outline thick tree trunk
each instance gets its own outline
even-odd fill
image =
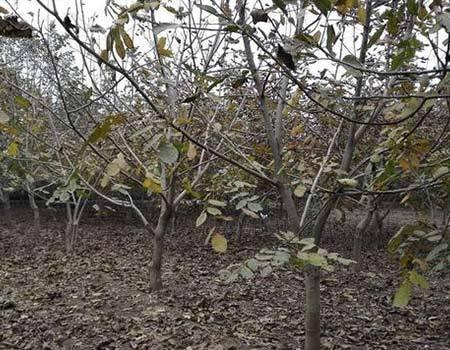
[[[305,350],[320,350],[320,268],[310,265],[305,268],[305,282],[306,294],[305,317],[306,336],[305,337]]]
[[[164,237],[170,225],[170,221],[172,214],[172,209],[162,205],[161,210],[156,229],[154,230],[153,243],[152,256],[152,260],[150,266],[150,291],[156,291],[162,289],[162,280],[161,275],[162,261],[164,245]]]
[[[279,192],[282,202],[287,214],[288,220],[288,226],[289,230],[295,233],[299,233],[301,228],[300,227],[300,220],[294,200],[291,188],[284,183],[280,185]]]

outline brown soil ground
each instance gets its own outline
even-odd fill
[[[263,247],[273,247],[278,243],[259,225],[249,222],[239,244],[231,238],[227,254],[219,255],[203,244],[208,227],[194,228],[195,216],[178,218],[176,228],[167,238],[164,278],[165,288],[157,294],[148,294],[148,268],[151,251],[151,237],[142,227],[129,221],[109,218],[85,219],[79,230],[83,237],[72,256],[64,255],[60,235],[64,228],[64,218],[46,216],[40,232],[30,230],[31,215],[27,211],[16,210],[12,227],[0,226],[0,349],[77,349],[200,349],[220,350],[229,349],[304,349],[304,279],[301,271],[282,269],[265,278],[257,278],[226,284],[217,277],[219,270],[249,257]],[[395,349],[450,350],[450,282],[448,276],[431,276],[431,289],[425,293],[417,292],[409,307],[398,309],[391,306],[392,296],[398,283],[397,264],[376,246],[382,246],[402,221],[409,221],[409,212],[397,212],[387,220],[383,234],[367,238],[363,271],[357,275],[344,266],[322,274],[321,294],[322,300],[322,349],[388,350]],[[353,224],[330,223],[324,243],[326,248],[348,256]],[[217,227],[229,236],[233,231],[233,225]],[[269,231],[278,226],[278,222],[270,221]]]

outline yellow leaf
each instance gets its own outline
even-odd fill
[[[108,61],[109,54],[108,50],[104,49],[106,50],[102,50],[100,54],[101,59],[105,61]]]
[[[106,171],[107,175],[111,177],[115,176],[120,173],[120,167],[117,163],[113,162],[107,166]]]
[[[171,57],[173,56],[173,54],[171,50],[165,48],[166,44],[166,38],[164,37],[160,37],[158,40],[157,46],[157,50],[160,56]]]
[[[357,12],[357,16],[359,23],[364,25],[366,21],[366,12],[363,6],[359,6]]]
[[[420,6],[419,5],[418,15],[419,19],[423,20],[423,19],[427,17],[428,13],[426,9],[424,8],[426,7]]]
[[[197,151],[194,144],[193,143],[189,143],[189,146],[187,154],[188,159],[191,160],[195,159],[196,155],[197,155]]]
[[[214,233],[211,239],[211,243],[212,247],[216,252],[221,253],[225,253],[227,249],[227,239],[222,235],[218,233]]]
[[[353,188],[357,187],[359,183],[358,182],[357,180],[349,178],[345,178],[341,179],[336,180],[342,185],[346,187],[350,187]]]
[[[117,37],[115,41],[115,48],[117,53],[122,60],[125,56],[125,49],[122,40],[121,41],[120,37]]]
[[[399,166],[401,167],[403,171],[406,171],[410,169],[410,164],[407,158],[401,158],[399,162]]]
[[[121,33],[123,41],[125,45],[128,49],[132,49],[134,48],[134,44],[130,36],[124,31],[121,32]]]
[[[317,31],[313,36],[314,41],[317,43],[321,42],[320,41],[321,36],[321,32],[319,31]]]
[[[302,198],[305,194],[307,190],[306,186],[302,184],[300,184],[295,188],[294,193],[294,195],[297,197]]]
[[[157,183],[152,179],[147,177],[142,184],[144,188],[154,193],[162,193],[162,189],[161,185]]]
[[[352,0],[338,0],[335,5],[336,8],[340,14],[344,15],[353,7],[354,3],[354,1]]]
[[[12,141],[14,142],[10,143],[7,149],[7,154],[10,156],[14,157],[18,155],[19,153],[19,145],[16,141]]]
[[[304,129],[303,125],[299,124],[291,129],[290,136],[295,137],[296,137],[303,133]]]

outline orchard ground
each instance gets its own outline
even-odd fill
[[[302,271],[279,269],[269,276],[225,284],[219,277],[219,270],[250,257],[261,248],[277,246],[276,238],[253,221],[248,221],[239,244],[231,235],[235,226],[216,222],[195,229],[195,218],[184,215],[177,218],[175,229],[166,239],[163,273],[164,289],[158,293],[148,294],[148,269],[151,251],[151,237],[136,221],[115,216],[85,218],[80,227],[81,238],[73,256],[65,256],[60,236],[65,226],[64,217],[44,212],[41,232],[30,230],[31,214],[27,209],[14,209],[14,221],[10,227],[0,226],[0,349],[125,349],[208,349],[212,350],[239,349],[304,349],[304,285]],[[409,221],[414,213],[396,209],[386,220],[382,236],[366,239],[365,258],[361,274],[356,275],[347,267],[337,267],[334,272],[323,272],[321,283],[322,313],[322,349],[394,350],[443,350],[450,349],[450,282],[447,275],[430,277],[430,289],[424,293],[417,291],[409,306],[402,309],[391,307],[391,300],[399,281],[397,263],[389,258],[382,247],[401,224]],[[323,247],[349,257],[352,233],[358,214],[343,224],[329,221]],[[225,254],[217,254],[204,242],[208,231],[212,226],[229,237],[229,251]],[[279,227],[279,220],[271,219],[268,224],[270,232]]]

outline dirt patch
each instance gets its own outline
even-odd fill
[[[193,228],[192,219],[178,219],[177,229],[167,239],[164,275],[165,289],[157,294],[148,294],[148,267],[151,249],[149,234],[140,227],[123,223],[91,220],[80,227],[83,239],[75,254],[69,257],[63,254],[60,233],[64,228],[63,220],[47,222],[38,234],[30,231],[25,217],[15,215],[17,223],[11,229],[0,228],[1,241],[0,274],[0,349],[245,349],[303,349],[304,335],[303,321],[304,293],[302,272],[282,269],[267,277],[225,284],[218,278],[218,270],[250,256],[260,248],[273,246],[277,243],[257,225],[248,225],[241,243],[230,242],[230,252],[225,255],[214,254],[210,247],[203,245],[204,233]],[[342,267],[333,272],[321,274],[323,349],[423,349],[442,350],[450,348],[450,279],[434,276],[425,297],[415,297],[409,307],[399,310],[389,305],[397,283],[396,264],[387,259],[383,251],[371,249],[366,255],[363,272],[357,276]],[[344,233],[335,229],[332,222],[324,244],[345,254]]]

